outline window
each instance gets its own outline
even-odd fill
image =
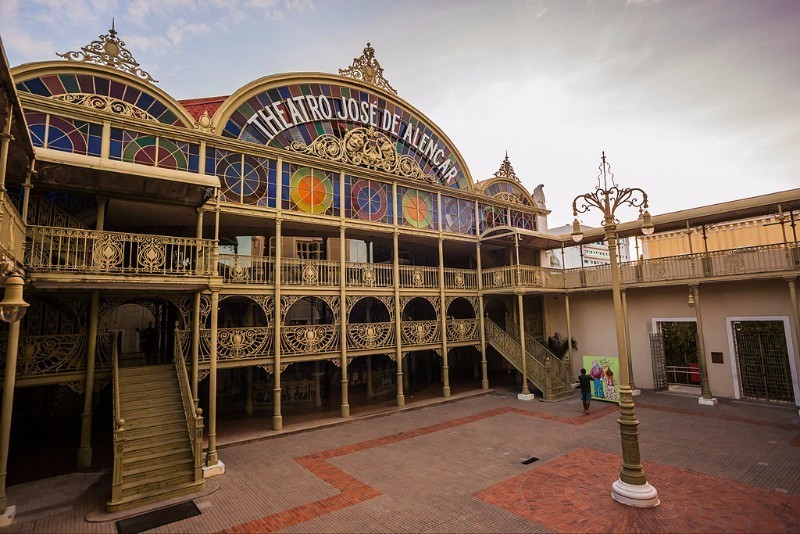
[[[303,240],[296,242],[296,257],[302,259],[313,259],[318,260],[323,258],[324,254],[324,243],[320,240]]]

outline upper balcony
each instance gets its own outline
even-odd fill
[[[25,266],[31,279],[41,285],[47,282],[88,282],[107,283],[121,280],[127,282],[139,280],[150,283],[182,284],[182,287],[204,281],[214,275],[213,264],[213,254],[216,244],[214,240],[91,230],[87,229],[40,226],[29,226],[27,230],[28,240],[25,250]]]
[[[800,246],[796,242],[784,245],[759,246],[620,263],[620,283],[625,286],[649,286],[696,281],[721,281],[732,279],[766,277],[800,272]],[[482,272],[484,290],[512,290],[516,288],[535,288],[556,290],[572,290],[584,288],[597,289],[611,287],[611,270],[609,264],[595,267],[568,269],[564,270],[531,266],[512,266],[487,269]]]
[[[25,244],[25,225],[15,207],[8,197],[4,192],[0,192],[0,255],[4,256],[0,259],[12,262],[14,267],[19,264],[23,263],[24,250]]]

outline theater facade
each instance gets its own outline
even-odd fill
[[[495,173],[475,180],[459,150],[434,122],[400,96],[387,80],[371,46],[338,74],[290,73],[262,77],[226,96],[176,101],[138,64],[113,29],[95,41],[60,58],[3,69],[2,233],[6,294],[18,283],[29,306],[23,319],[3,324],[4,390],[0,444],[3,500],[6,482],[22,481],[34,463],[50,474],[101,464],[113,468],[108,510],[125,509],[199,490],[207,477],[224,473],[224,457],[216,447],[228,420],[254,419],[266,432],[333,410],[343,418],[386,402],[402,406],[421,398],[518,383],[522,398],[558,399],[568,395],[582,355],[614,353],[608,266],[564,270],[551,266],[571,237],[547,233],[547,208],[540,188],[532,194],[522,185],[506,154]],[[797,279],[800,260],[796,236],[777,245],[622,263],[632,381],[648,389],[688,382],[703,369],[716,395],[800,403],[797,381]],[[768,213],[778,206],[792,232],[800,195],[796,190],[655,217],[656,232]],[[695,320],[695,340],[682,364],[667,365],[664,353],[678,322]],[[765,327],[773,337],[768,366],[757,370],[742,354]],[[70,458],[54,466],[46,463],[45,440],[57,442]],[[715,369],[717,339],[730,335],[731,344]],[[641,220],[619,225],[620,236],[631,236],[640,231]],[[556,334],[577,340],[577,349],[547,342]],[[699,302],[711,309],[705,338]],[[687,308],[687,289],[694,294],[696,309]],[[734,297],[741,292],[754,295],[749,304]],[[774,325],[751,326],[763,316]],[[766,372],[770,385],[755,384]]]

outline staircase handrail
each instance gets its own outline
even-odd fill
[[[559,381],[559,385],[566,385],[571,383],[571,372],[569,360],[560,358],[556,355],[545,345],[533,336],[526,335],[526,348],[529,347],[533,348],[534,357],[543,364],[547,363],[547,358],[550,357],[550,375]]]
[[[499,351],[504,353],[503,356],[518,370],[522,373],[522,349],[520,344],[510,335],[506,332],[490,318],[486,317],[484,321],[487,339],[491,340]]]
[[[112,375],[114,396],[113,409],[114,435],[113,433],[114,454],[112,488],[112,496],[111,501],[115,502],[120,500],[122,496],[122,480],[124,455],[125,429],[124,430],[125,421],[122,417],[121,409],[120,396],[119,366],[118,359],[118,332],[114,330],[113,335],[111,354],[112,352]]]
[[[174,348],[174,361],[188,430],[194,458],[194,478],[196,482],[202,480],[203,423],[202,408],[199,407],[197,399],[192,398],[190,382],[180,339],[180,333],[176,321]]]

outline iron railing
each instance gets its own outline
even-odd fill
[[[118,353],[117,332],[113,333],[111,354],[112,364],[112,376],[114,397],[112,414],[114,431],[113,436],[113,456],[112,493],[111,502],[118,502],[122,497],[123,472],[125,443],[125,421],[122,416],[121,409]]]
[[[399,265],[400,287],[405,288],[432,289],[439,288],[438,267],[421,266],[403,265]]]
[[[25,263],[30,271],[42,271],[128,274],[147,275],[173,275],[212,276],[212,254],[215,242],[211,240],[66,228],[33,226],[28,228],[29,241],[26,248]]]
[[[270,285],[274,283],[274,263],[273,258],[260,256],[250,256],[227,254],[220,254],[219,257],[218,267],[219,275],[223,277],[224,284],[239,284]]]
[[[12,261],[21,263],[24,257],[25,237],[25,225],[15,207],[5,192],[0,192],[0,251]]]
[[[340,262],[333,260],[315,260],[292,258],[281,258],[281,283],[290,286],[339,286]]]
[[[203,426],[202,410],[197,399],[192,398],[190,382],[180,338],[176,328],[174,358],[175,366],[188,430],[194,459],[194,482],[202,481]]]

